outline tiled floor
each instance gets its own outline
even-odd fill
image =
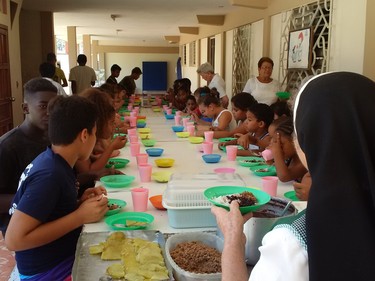
[[[14,252],[12,252],[8,251],[5,245],[4,240],[0,232],[0,281],[8,281],[10,277],[11,273],[15,266]]]

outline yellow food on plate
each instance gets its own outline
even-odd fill
[[[113,278],[118,279],[122,278],[126,275],[125,274],[123,265],[119,263],[117,263],[110,265],[107,269],[107,274],[109,275]]]
[[[100,243],[99,245],[93,245],[89,247],[89,252],[91,255],[100,254],[103,252],[104,248],[104,243]]]
[[[89,250],[91,254],[99,254],[102,249],[101,258],[103,260],[121,260],[121,263],[114,263],[107,268],[106,273],[114,279],[122,279],[135,281],[140,280],[151,280],[155,281],[160,280],[168,280],[169,278],[167,269],[164,260],[161,249],[158,243],[138,238],[128,238],[121,232],[114,232],[103,242],[98,245],[91,246]],[[127,220],[125,224],[129,225],[129,220]]]

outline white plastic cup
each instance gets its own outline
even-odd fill
[[[269,195],[274,197],[275,196],[277,195],[278,177],[276,176],[265,176],[267,177],[262,177],[262,190],[269,194]]]
[[[214,131],[213,133],[213,131],[205,131],[204,134],[205,141],[209,142],[213,142]]]
[[[203,153],[206,154],[212,154],[213,150],[213,142],[203,142],[202,145]]]
[[[229,145],[225,147],[226,149],[227,157],[228,161],[235,161],[236,159],[238,149],[237,145]]]
[[[134,157],[138,154],[140,153],[140,143],[136,142],[138,143],[130,143],[130,148],[131,156],[135,156]]]
[[[148,164],[148,154],[146,153],[140,153],[136,155],[137,164],[138,166],[142,164]]]
[[[131,190],[133,206],[133,210],[137,212],[146,212],[147,210],[148,200],[148,196],[149,190],[146,188],[135,188],[131,189]]]

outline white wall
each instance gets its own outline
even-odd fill
[[[179,54],[156,54],[134,53],[105,53],[105,63],[106,79],[110,74],[110,67],[114,64],[118,64],[122,69],[119,77],[118,82],[125,76],[130,75],[133,68],[139,66],[142,70],[142,61],[166,61],[168,66],[167,87],[171,87],[176,79],[176,65]],[[136,91],[142,92],[142,74],[139,79],[135,81],[137,87]]]
[[[232,96],[232,91],[233,71],[233,30],[232,30],[225,32],[225,49],[226,53],[225,58],[225,71],[226,93],[229,99],[230,100]],[[231,107],[231,103],[229,103],[229,108]]]
[[[263,20],[261,20],[251,24],[251,41],[250,62],[250,76],[257,76],[258,74],[258,68],[257,64],[260,58],[263,57]]]
[[[332,24],[331,43],[329,67],[329,71],[341,71],[345,70],[359,73],[363,73],[364,42],[365,44],[366,4],[367,0],[358,0],[354,1],[333,1],[333,14],[331,22]]]

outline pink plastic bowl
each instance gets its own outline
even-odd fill
[[[218,168],[214,169],[214,172],[217,173],[233,173],[235,172],[235,168],[223,167],[222,168]]]

